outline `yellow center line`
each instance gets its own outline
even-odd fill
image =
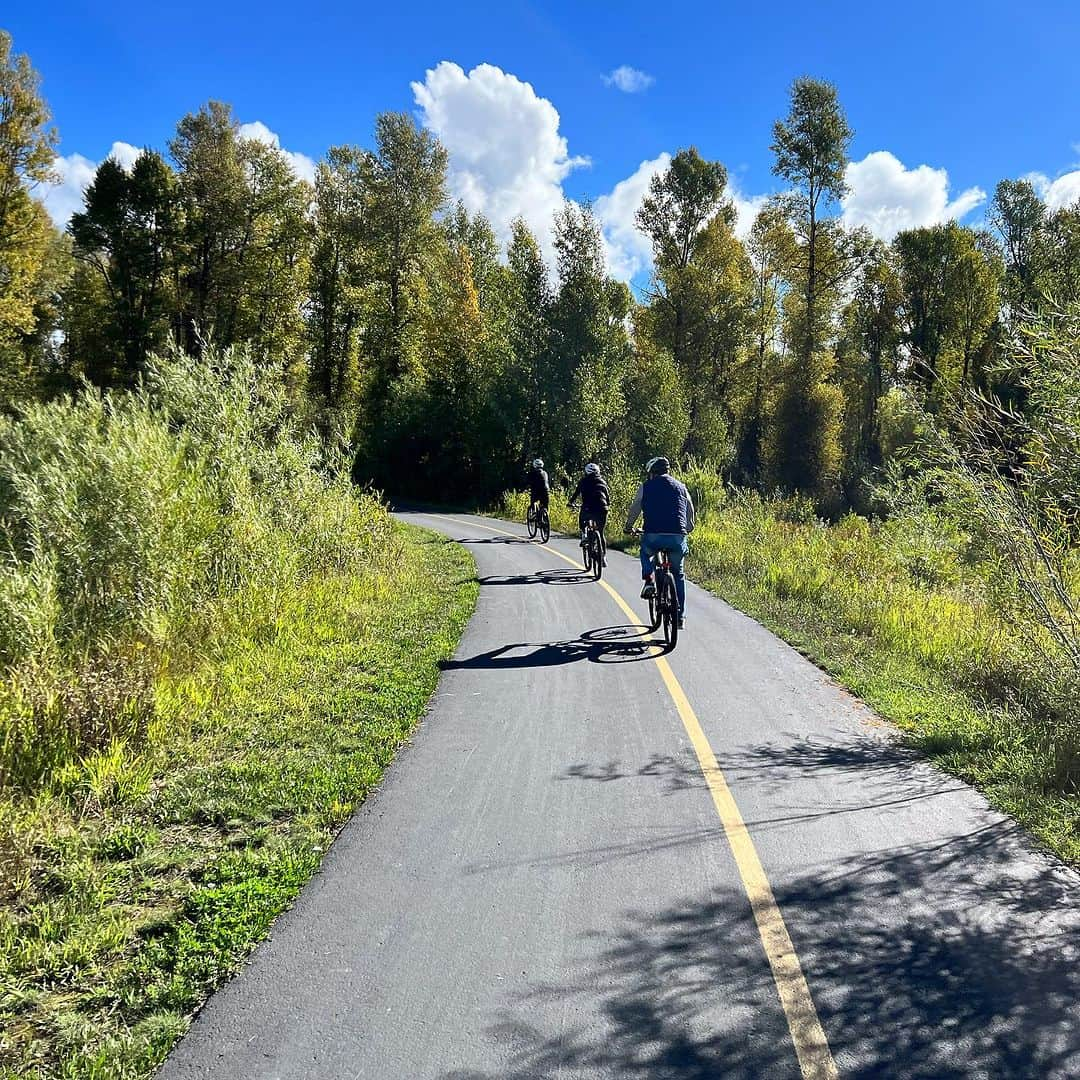
[[[839,1074],[787,928],[744,820],[699,720],[665,656],[653,656],[661,677],[674,703],[695,751],[739,872],[787,1021],[804,1080],[834,1080]],[[601,579],[599,583],[634,625],[645,626],[623,597],[607,582]],[[497,528],[444,515],[437,515],[460,524],[515,538],[516,534]],[[583,565],[549,545],[541,545],[542,549],[582,571]]]

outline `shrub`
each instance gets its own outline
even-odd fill
[[[358,503],[341,468],[325,460],[317,441],[296,428],[277,380],[243,352],[210,352],[200,361],[177,353],[151,361],[146,383],[135,391],[103,394],[90,390],[52,402],[28,405],[18,417],[0,419],[0,658],[8,676],[0,700],[0,782],[32,783],[47,771],[77,757],[139,741],[147,734],[155,713],[155,676],[179,645],[210,625],[222,597],[264,581],[263,604],[312,571],[343,570],[389,537],[389,522],[369,498]]]

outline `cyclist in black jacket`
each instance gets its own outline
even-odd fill
[[[606,566],[606,541],[605,532],[610,499],[608,486],[601,476],[600,466],[595,463],[589,463],[568,502],[568,506],[573,507],[579,498],[581,502],[581,509],[579,515],[579,528],[582,534],[581,543],[582,548],[586,545],[585,533],[589,519],[594,520],[601,535],[602,565]]]
[[[536,458],[531,463],[529,478],[531,509],[542,507],[549,508],[550,486],[548,475],[544,469],[544,463],[542,459]]]

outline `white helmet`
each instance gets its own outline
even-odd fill
[[[537,458],[532,461],[532,467],[536,469],[543,469],[544,463],[541,458]]]
[[[585,467],[585,475],[591,475],[598,476],[601,470],[598,464],[590,462]]]

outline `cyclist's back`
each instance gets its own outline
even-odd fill
[[[568,502],[568,506],[573,507],[580,498],[579,530],[582,534],[581,543],[583,548],[586,542],[585,531],[590,520],[595,522],[600,534],[602,557],[606,566],[606,527],[610,497],[608,486],[601,476],[600,465],[591,462],[586,465],[584,473]]]
[[[641,505],[643,520],[643,531],[650,534],[687,535],[692,526],[690,515],[692,506],[687,489],[681,482],[667,473],[651,476],[641,486]]]
[[[539,505],[545,508],[549,507],[550,491],[550,485],[548,475],[544,469],[543,459],[533,459],[529,474],[530,495],[531,505]]]
[[[683,561],[689,550],[686,538],[695,526],[695,513],[692,500],[686,486],[670,475],[667,458],[654,458],[647,464],[648,477],[639,488],[628,514],[626,532],[631,532],[639,515],[643,516],[643,531],[641,539],[640,554],[643,582],[642,597],[648,597],[654,593],[652,558],[660,550],[668,551],[677,589],[681,626],[685,610],[685,583],[683,571]]]

